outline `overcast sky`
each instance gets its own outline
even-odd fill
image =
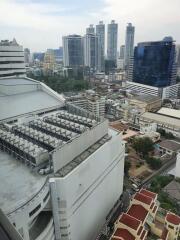
[[[172,36],[180,44],[180,0],[98,0],[0,0],[0,39],[11,39],[15,37],[20,44],[31,49],[31,51],[44,51],[48,48],[58,48],[62,43],[62,36],[75,33],[78,34],[85,34],[85,28],[90,24],[96,24],[102,19],[106,24],[114,18],[119,25],[119,45],[124,44],[125,32],[125,27],[128,22],[132,22],[136,29],[135,38],[135,42],[154,40],[160,40],[165,36]]]

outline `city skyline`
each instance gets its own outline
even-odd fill
[[[125,29],[128,22],[131,22],[136,28],[135,43],[146,41],[158,41],[164,36],[170,35],[175,39],[177,43],[180,43],[180,31],[177,26],[180,22],[179,14],[178,10],[179,2],[178,0],[174,0],[172,5],[171,1],[167,0],[166,3],[162,0],[155,1],[155,0],[139,1],[138,4],[131,0],[127,2],[123,0],[97,0],[79,2],[80,0],[67,1],[63,0],[59,1],[41,0],[36,1],[32,0],[1,0],[0,5],[0,17],[1,39],[12,39],[14,36],[20,44],[31,49],[33,51],[44,51],[48,48],[58,48],[62,43],[62,36],[72,34],[77,34],[84,35],[87,27],[91,24],[97,25],[100,20],[103,20],[106,25],[113,19],[118,23],[119,27],[118,50],[120,45],[124,44],[125,40]],[[153,16],[148,13],[153,11]],[[10,9],[13,9],[9,15]]]

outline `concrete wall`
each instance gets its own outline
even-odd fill
[[[60,169],[71,161],[76,157],[79,155],[89,147],[102,138],[103,136],[107,134],[108,125],[108,121],[107,120],[102,123],[93,128],[93,129],[85,131],[85,132],[78,136],[78,137],[68,144],[64,145],[58,149],[55,150],[52,155],[54,170],[55,173]]]
[[[124,153],[125,149],[118,135],[111,139],[108,143],[105,144],[82,163],[64,178],[54,178],[55,182],[57,195],[58,208],[55,213],[59,212],[60,224],[62,240],[92,240],[98,233],[105,221],[105,219],[111,209],[122,193],[123,187],[124,163]]]

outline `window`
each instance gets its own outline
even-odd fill
[[[40,204],[29,213],[29,217],[30,217],[36,213],[41,207],[41,204]]]
[[[46,201],[48,198],[50,194],[49,195],[49,191],[44,198],[43,201],[43,202],[47,202]]]

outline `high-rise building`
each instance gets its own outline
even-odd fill
[[[0,97],[0,189],[0,207],[24,240],[90,240],[95,239],[115,207],[118,208],[121,203],[120,198],[123,191],[125,144],[121,137],[120,132],[108,127],[108,122],[105,118],[95,117],[92,113],[66,102],[63,96],[58,94],[41,82],[26,78],[16,78],[0,79],[0,86],[3,85]]]
[[[29,66],[30,60],[30,49],[29,48],[25,48],[24,50],[24,54],[25,64],[27,66]]]
[[[127,70],[129,67],[130,62],[132,57],[133,57],[134,53],[134,39],[135,27],[130,23],[129,22],[126,29],[126,33],[125,48],[125,57],[124,55],[125,62],[125,66]]]
[[[156,87],[164,87],[172,85],[176,83],[177,68],[175,43],[171,37],[165,37],[162,41],[150,42],[144,42],[140,43],[135,47],[134,56],[133,71],[132,78],[133,82],[135,82]]]
[[[94,34],[86,34],[84,37],[84,66],[87,67],[91,68],[95,70],[97,69],[98,53],[98,37]]]
[[[121,45],[120,50],[120,54],[117,60],[117,68],[123,70],[124,70],[125,66],[125,45]]]
[[[108,23],[108,28],[107,45],[107,56],[108,60],[111,60],[115,62],[116,64],[117,58],[117,50],[118,34],[118,25],[113,19],[109,25]]]
[[[89,27],[86,28],[86,34],[95,34],[95,29],[92,23],[91,25],[90,23]]]
[[[83,38],[79,35],[71,35],[67,36],[64,36],[63,39],[63,58],[64,66],[67,67],[78,67],[83,65]]]
[[[99,72],[103,72],[105,68],[105,23],[104,25],[103,21],[100,21],[98,25],[96,25],[96,34],[98,38],[98,70]]]
[[[24,58],[24,54],[23,47],[18,44],[14,38],[13,41],[3,40],[0,43],[0,77],[17,76],[26,76],[26,72]]]
[[[43,69],[45,74],[50,74],[54,72],[55,68],[55,62],[56,64],[55,59],[54,51],[51,49],[47,49],[47,50],[44,57]]]

